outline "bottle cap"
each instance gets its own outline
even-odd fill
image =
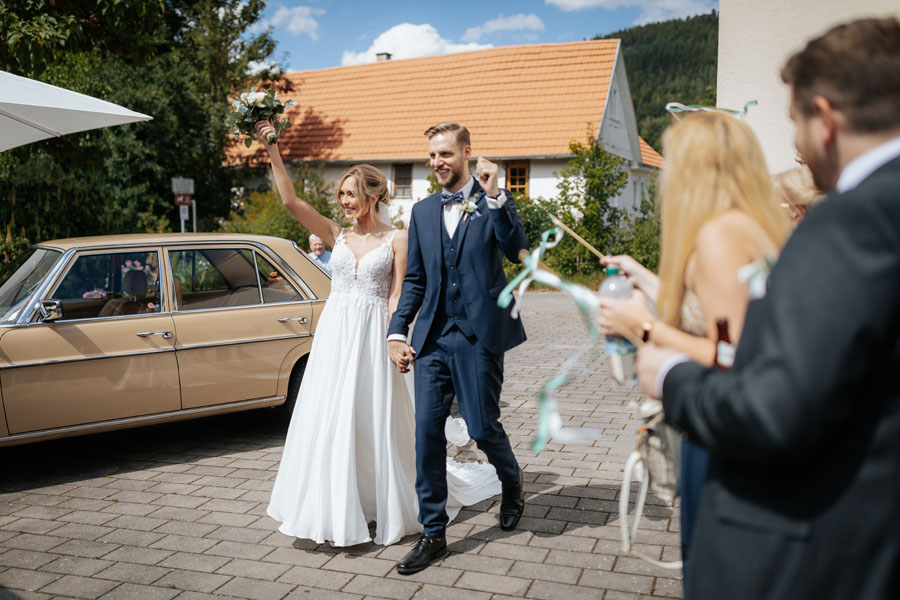
[[[618,275],[620,269],[616,266],[607,266],[605,272],[607,276],[616,275]]]

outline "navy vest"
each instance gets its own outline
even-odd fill
[[[461,296],[459,272],[457,267],[459,248],[457,243],[463,226],[462,220],[458,225],[452,238],[447,233],[442,214],[441,230],[443,259],[442,266],[442,284],[435,323],[432,327],[432,332],[439,332],[442,336],[456,326],[468,337],[474,337],[474,331],[468,321],[463,300]]]

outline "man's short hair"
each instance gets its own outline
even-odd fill
[[[309,237],[309,243],[312,244],[314,240],[317,240],[322,241],[320,237],[314,234],[311,234]]]
[[[857,133],[873,133],[893,130],[900,126],[900,20],[894,17],[861,19],[837,26],[821,36],[810,41],[803,50],[790,57],[781,72],[782,80],[792,87],[794,105],[805,117],[814,114],[813,98],[818,95],[824,97],[847,118],[849,127]]]
[[[458,143],[463,147],[472,145],[471,144],[469,131],[465,127],[458,123],[452,122],[442,122],[428,128],[424,133],[429,139],[429,140],[439,133],[450,132],[455,132],[456,134]]]

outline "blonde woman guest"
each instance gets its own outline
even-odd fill
[[[389,190],[385,176],[373,166],[362,164],[347,169],[339,183],[337,197],[342,210],[353,225],[347,228],[318,213],[309,203],[297,197],[276,145],[266,145],[275,181],[284,205],[303,226],[333,248],[331,257],[332,283],[330,295],[321,314],[294,409],[267,514],[281,523],[279,530],[286,534],[343,547],[371,541],[387,545],[422,529],[417,520],[414,407],[406,380],[390,363],[386,340],[389,315],[396,309],[407,261],[407,234],[386,224],[379,213],[385,210]],[[483,500],[501,491],[499,480],[490,464],[448,464],[450,503],[454,509]],[[257,125],[260,142],[274,129],[263,121]],[[375,522],[373,537],[368,524]]]
[[[663,135],[665,170],[661,191],[661,260],[658,280],[629,257],[610,257],[609,262],[619,264],[639,288],[630,300],[601,299],[604,332],[625,331],[658,345],[676,349],[698,362],[712,366],[716,358],[716,319],[727,318],[730,339],[735,343],[739,340],[749,299],[748,286],[738,278],[740,267],[777,256],[791,228],[776,199],[761,149],[750,127],[732,116],[714,112],[697,112],[669,127]],[[707,453],[687,440],[683,448],[681,489],[683,558],[689,558],[690,539],[706,469]],[[656,315],[649,311],[646,292],[652,297],[656,289]]]
[[[816,188],[809,167],[802,165],[778,173],[773,176],[773,184],[776,196],[781,206],[788,214],[795,227],[803,219],[809,209],[823,199],[824,195]]]

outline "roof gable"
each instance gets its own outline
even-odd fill
[[[615,39],[566,43],[513,46],[446,55],[299,72],[286,75],[296,90],[286,96],[299,104],[287,113],[294,126],[282,133],[279,145],[286,160],[340,160],[344,161],[425,160],[427,145],[422,132],[439,121],[458,121],[471,131],[474,155],[506,158],[568,155],[570,141],[583,139],[591,123],[595,132],[601,123],[619,43]],[[237,146],[235,152],[245,156],[254,153]]]

